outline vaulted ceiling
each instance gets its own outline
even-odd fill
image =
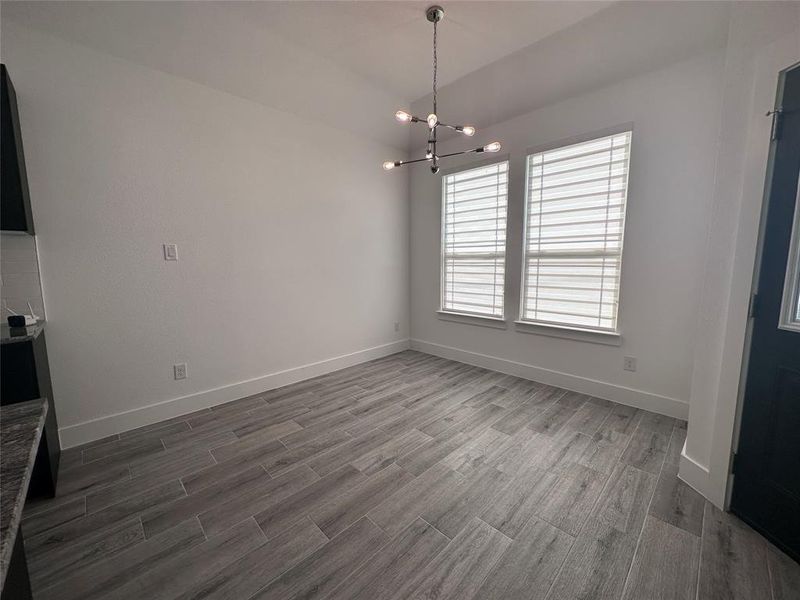
[[[409,145],[408,131],[393,122],[394,111],[425,101],[431,87],[431,25],[424,19],[424,10],[432,1],[212,2],[2,2],[2,17],[17,23],[282,110],[327,123],[402,149]],[[440,28],[439,79],[443,99],[450,102],[454,119],[468,113],[470,121],[484,126],[586,88],[725,43],[728,6],[717,2],[554,2],[445,1],[446,16]]]

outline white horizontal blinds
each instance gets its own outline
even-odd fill
[[[508,162],[502,162],[449,175],[443,178],[442,276],[442,310],[485,316],[502,317],[503,311],[508,171]]]
[[[625,132],[614,135],[530,155],[528,161],[525,281],[522,302],[522,319],[554,325],[616,331],[631,132]]]

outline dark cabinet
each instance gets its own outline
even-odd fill
[[[47,398],[49,403],[44,430],[36,457],[28,494],[28,498],[51,497],[55,496],[60,455],[60,446],[55,403],[51,384],[45,336],[39,324],[33,334],[19,340],[7,339],[0,346],[0,404],[7,405],[39,398]]]
[[[3,231],[16,231],[34,234],[34,230],[20,125],[15,91],[5,65],[0,65],[0,226]]]

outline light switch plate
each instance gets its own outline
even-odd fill
[[[171,261],[177,261],[178,257],[177,244],[164,244],[163,246],[164,256],[164,260]]]

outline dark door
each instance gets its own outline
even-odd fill
[[[800,241],[800,226],[796,217],[800,163],[800,65],[781,73],[777,106],[783,108],[774,127],[767,191],[767,209],[758,282],[754,304],[754,314],[740,435],[735,464],[731,510],[796,559],[800,561],[800,308],[798,304],[800,265],[797,261],[797,246]]]

